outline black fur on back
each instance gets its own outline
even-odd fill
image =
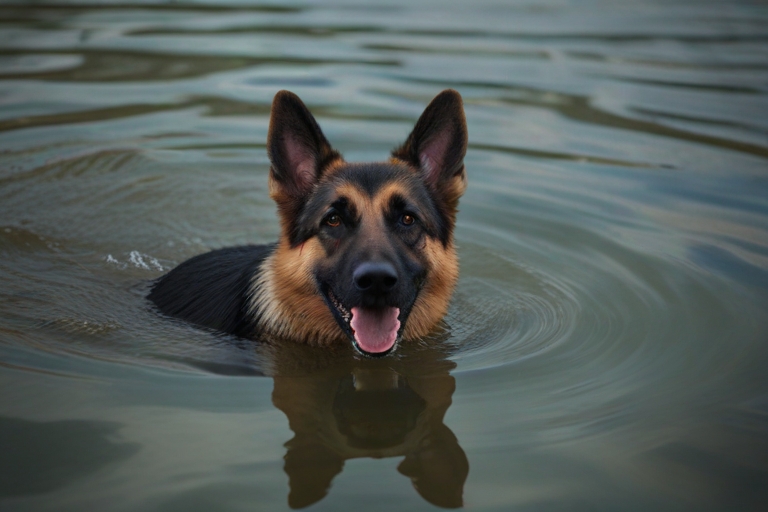
[[[253,279],[259,271],[259,266],[274,250],[274,245],[247,245],[216,250],[196,256],[184,262],[156,281],[153,285],[148,297],[164,314],[206,327],[245,337],[255,334],[255,325],[248,312],[248,296]]]

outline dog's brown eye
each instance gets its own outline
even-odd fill
[[[415,221],[415,219],[412,215],[406,214],[404,214],[401,218],[401,223],[404,225],[408,226],[412,225]]]
[[[337,214],[331,214],[326,218],[325,222],[328,226],[333,227],[338,227],[341,223],[341,219],[339,215]]]

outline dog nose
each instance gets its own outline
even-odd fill
[[[353,275],[353,280],[356,287],[361,291],[376,294],[389,292],[394,288],[398,280],[397,272],[392,264],[385,262],[365,262],[358,266]]]

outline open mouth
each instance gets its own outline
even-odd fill
[[[400,337],[403,324],[400,319],[401,310],[396,307],[366,308],[357,306],[349,308],[345,307],[341,302],[330,290],[326,290],[326,296],[338,322],[342,328],[351,338],[356,349],[365,355],[377,357],[383,356],[394,350]]]

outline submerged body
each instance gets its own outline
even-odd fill
[[[404,144],[393,152],[389,161],[377,163],[347,163],[328,143],[311,114],[298,97],[284,90],[277,94],[273,103],[267,147],[271,161],[270,192],[277,204],[282,230],[276,245],[235,247],[208,252],[183,263],[155,282],[149,297],[164,314],[240,336],[254,338],[265,335],[321,345],[350,340],[358,350],[369,355],[384,355],[394,350],[400,340],[419,339],[430,332],[445,314],[458,276],[458,262],[452,238],[458,201],[466,186],[463,158],[466,151],[467,135],[461,99],[456,91],[445,90],[430,103]]]

